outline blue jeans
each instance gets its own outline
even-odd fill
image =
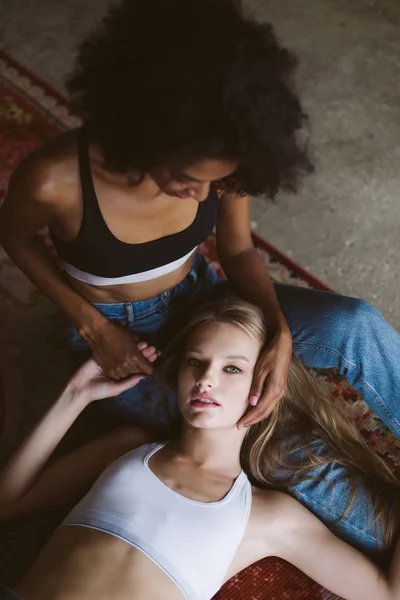
[[[174,288],[146,301],[110,304],[93,304],[97,309],[110,320],[134,331],[139,337],[160,349],[164,347],[167,341],[165,337],[165,329],[171,319],[175,315],[176,303],[183,300],[187,303],[212,289],[216,283],[221,282],[218,276],[208,264],[205,258],[197,254],[194,259],[190,271],[184,280]],[[109,399],[96,403],[114,416],[140,425],[158,429],[167,432],[174,424],[180,420],[180,413],[177,405],[176,394],[170,390],[163,387],[151,376],[140,381],[138,385],[115,398]],[[89,346],[79,335],[76,329],[71,324],[68,334],[70,346],[86,355]]]
[[[276,283],[275,289],[292,334],[294,351],[306,366],[318,368],[336,367],[345,375],[350,385],[361,393],[367,403],[389,428],[400,438],[400,337],[374,308],[364,301],[327,292]],[[112,304],[95,304],[96,308],[111,320],[123,324],[152,344],[163,347],[162,330],[173,313],[174,300],[181,299],[188,303],[221,281],[205,259],[197,255],[187,276],[179,285],[154,298],[143,302]],[[147,426],[167,429],[180,418],[175,394],[160,387],[153,377],[149,377],[117,398],[102,401],[104,407],[127,420]],[[332,463],[317,473],[323,479],[303,482],[293,489],[292,493],[326,523],[332,526],[343,513],[349,493],[342,466]],[[367,523],[371,508],[366,491],[361,489],[357,500],[350,511],[337,527],[338,534],[366,551],[377,549],[374,527]],[[75,350],[87,350],[87,345],[71,326],[70,341]]]
[[[8,588],[0,584],[0,600],[22,600],[19,595],[18,595],[14,592]]]

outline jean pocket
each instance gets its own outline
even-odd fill
[[[162,310],[157,311],[135,320],[133,331],[140,339],[158,347],[163,344],[164,335],[163,334],[170,318],[170,313],[167,307]]]
[[[70,347],[75,350],[87,350],[89,347],[88,343],[80,336],[76,328],[73,324],[69,324],[67,331],[67,340]]]
[[[81,351],[89,350],[90,348],[89,344],[81,337],[74,325],[70,324],[67,329],[67,342],[70,348],[74,350]],[[125,329],[129,329],[129,324],[127,320],[107,319],[112,323],[121,327]]]

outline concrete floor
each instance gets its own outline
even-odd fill
[[[310,117],[312,141],[311,150],[316,166],[316,173],[306,180],[298,194],[280,196],[275,206],[255,198],[253,205],[253,219],[257,226],[256,231],[338,291],[365,298],[374,304],[396,328],[400,331],[400,284],[399,269],[400,237],[399,233],[400,145],[400,0],[247,0],[259,17],[273,22],[281,39],[298,54],[301,62],[298,79],[299,89]],[[63,90],[63,81],[72,64],[77,43],[100,20],[110,0],[2,0],[0,10],[0,44],[20,61],[56,88]]]

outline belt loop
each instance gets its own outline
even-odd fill
[[[127,302],[126,304],[125,302],[125,307],[126,311],[127,319],[129,326],[134,326],[135,321],[134,314],[133,303],[131,302]]]
[[[197,273],[194,267],[189,271],[188,276],[192,287],[194,287],[196,285],[198,277]]]
[[[191,268],[188,274],[188,277],[193,287],[196,285],[198,277],[198,271],[201,264],[202,258],[198,251],[196,251],[196,254],[194,260],[193,260]]]

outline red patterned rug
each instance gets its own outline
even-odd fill
[[[42,294],[38,292],[0,248],[0,363],[4,385],[4,403],[0,402],[0,426],[3,430],[2,443],[5,456],[13,449],[52,400],[69,373],[68,352],[63,343],[62,318]],[[0,51],[0,201],[4,198],[8,180],[12,171],[22,158],[46,140],[68,128],[78,126],[81,120],[69,107],[65,99],[6,54]],[[217,595],[214,600],[333,600],[333,596],[287,563],[273,559],[266,559],[250,567],[229,581]],[[361,431],[371,444],[400,475],[400,455],[397,441],[342,378],[331,372],[324,377],[325,384],[331,387],[334,397],[358,424]],[[273,278],[277,281],[328,290],[329,288],[261,238],[254,234],[254,242],[268,266]],[[0,573],[0,581],[11,584],[29,558],[22,559],[20,553],[3,548],[1,564],[8,560],[9,568],[4,566]],[[23,525],[22,530],[15,526],[3,540],[17,540],[21,549],[27,543]],[[220,269],[215,249],[214,241],[211,237],[202,248],[216,268]],[[46,538],[41,533],[41,525],[35,528],[37,540],[30,554]]]

